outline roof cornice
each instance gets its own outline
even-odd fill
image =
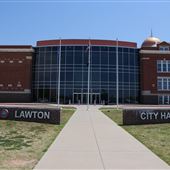
[[[154,50],[140,50],[140,53],[143,54],[170,54],[170,51],[166,51]]]

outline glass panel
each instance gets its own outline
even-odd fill
[[[109,53],[109,65],[116,65],[116,53]]]
[[[100,64],[100,53],[98,52],[92,52],[91,61],[91,62],[93,65],[97,65]]]
[[[80,52],[75,52],[75,56],[74,61],[75,64],[82,64],[82,53]]]
[[[92,75],[92,81],[100,81],[100,73],[98,72],[93,72]]]
[[[164,104],[169,104],[168,98],[169,100],[168,96],[164,96]]]
[[[162,90],[162,79],[158,79],[158,90]]]
[[[163,72],[166,72],[167,70],[167,68],[166,61],[163,61]]]
[[[75,72],[74,75],[74,80],[77,81],[82,81],[82,73],[80,72]]]
[[[73,52],[66,52],[66,64],[73,64]]]
[[[101,65],[108,65],[108,53],[106,52],[101,52]]]
[[[170,59],[168,62],[168,72],[170,72]]]
[[[163,79],[163,90],[167,90],[167,79]]]
[[[163,71],[161,69],[161,61],[157,61],[157,71],[159,72]]]
[[[57,64],[58,62],[57,52],[52,52],[52,64]],[[63,58],[63,56],[61,59],[62,62]]]
[[[107,82],[108,80],[108,73],[106,72],[101,72],[101,81]]]
[[[163,104],[163,96],[159,96],[159,104]]]
[[[66,72],[66,81],[73,81],[73,72]]]

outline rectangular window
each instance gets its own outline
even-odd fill
[[[168,72],[170,72],[170,60],[168,60]]]
[[[159,96],[159,104],[163,104],[163,96]]]
[[[168,77],[160,77],[162,78],[158,78],[157,81],[157,89],[160,90],[167,90],[165,91],[170,90],[170,78]]]
[[[157,71],[160,72],[162,71],[161,62],[159,59],[157,62]]]
[[[163,72],[166,72],[167,70],[167,66],[166,61],[163,61]]]
[[[158,90],[162,90],[162,79],[158,79]]]
[[[159,50],[160,48],[160,51],[169,51],[169,46],[160,46]]]
[[[170,77],[168,80],[168,89],[170,89]]]
[[[159,96],[159,104],[168,104],[169,106],[170,102],[170,96],[168,95],[163,95]]]
[[[168,89],[167,84],[167,79],[163,79],[163,90],[167,90]]]
[[[157,63],[157,72],[170,72],[170,60],[158,60]]]
[[[169,97],[168,96],[164,96],[164,104],[168,104],[169,102]]]

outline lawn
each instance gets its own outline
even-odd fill
[[[122,125],[122,110],[112,109],[101,109],[101,111],[107,115],[110,118],[136,138],[146,146],[150,149],[162,159],[170,165],[170,123],[164,124],[143,125],[134,125],[126,126]]]
[[[75,109],[71,108],[63,108],[61,114],[61,124],[59,125],[43,124],[38,123],[10,121],[1,120],[0,123],[0,169],[33,169],[33,168],[37,163],[46,151],[50,145],[54,140],[66,123],[72,115],[74,113]]]

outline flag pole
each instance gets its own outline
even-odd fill
[[[116,107],[118,110],[119,106],[119,69],[118,64],[119,66],[118,55],[118,37],[116,40]]]
[[[89,96],[90,82],[90,44],[91,46],[90,42],[90,38],[89,40],[88,49],[88,86],[87,99],[87,110],[89,110]]]
[[[57,104],[59,109],[60,105],[60,76],[61,68],[60,70],[61,66],[61,39],[60,37],[59,44],[59,49],[58,58],[59,56],[58,60],[59,64],[58,65],[58,97]]]

